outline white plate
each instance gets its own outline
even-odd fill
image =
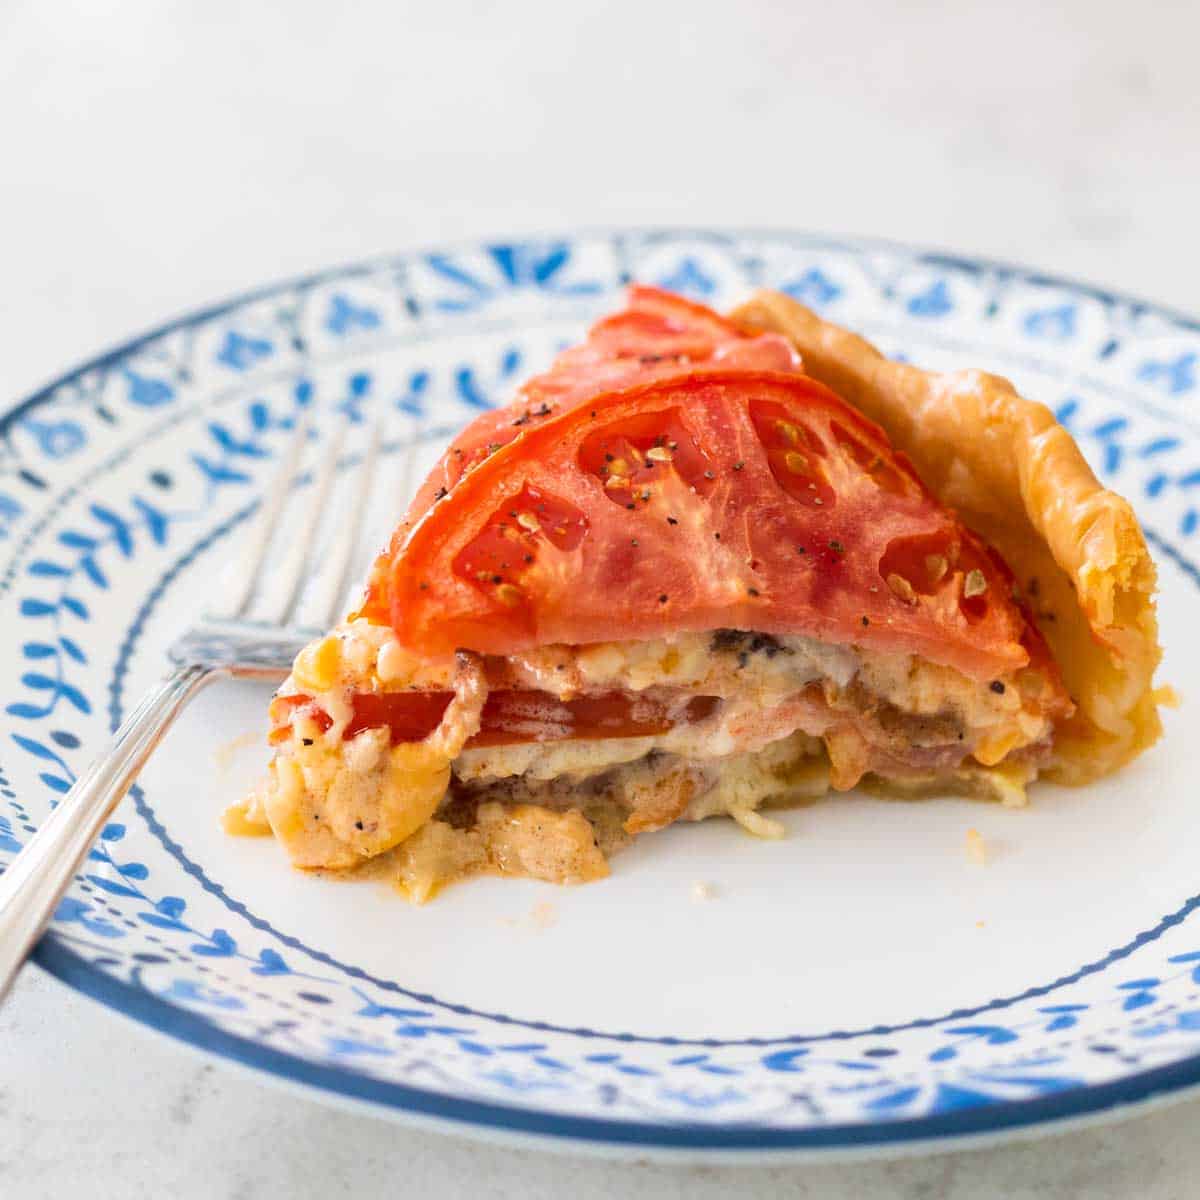
[[[785,815],[787,840],[763,844],[717,821],[640,839],[602,884],[574,889],[488,878],[448,890],[433,906],[412,909],[380,885],[325,882],[292,873],[275,843],[224,837],[217,813],[251,784],[266,760],[262,744],[213,752],[264,724],[267,689],[221,684],[200,698],[165,742],[72,888],[35,957],[61,979],[153,1027],[262,1070],[402,1115],[583,1146],[748,1158],[985,1136],[1094,1113],[1200,1082],[1195,784],[1198,747],[1183,714],[1168,714],[1168,737],[1129,770],[1084,791],[1039,786],[1024,812],[954,800],[901,805],[852,796]],[[408,445],[421,471],[452,432],[615,304],[628,278],[660,283],[722,305],[757,283],[785,288],[900,355],[933,366],[997,369],[1058,410],[1102,475],[1136,503],[1161,566],[1166,675],[1187,694],[1200,666],[1189,620],[1197,610],[1200,336],[1194,323],[1151,306],[1014,269],[878,244],[784,234],[626,231],[453,248],[378,261],[275,287],[166,326],[65,377],[3,418],[1,657],[10,682],[1,728],[0,864],[8,859],[163,665],[163,648],[215,578],[297,411],[386,411],[395,488],[380,488],[376,518],[381,538],[398,511]],[[967,828],[983,833],[993,860],[979,867],[964,852]],[[711,884],[713,899],[693,899],[695,882]]]

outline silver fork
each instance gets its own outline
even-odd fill
[[[378,419],[368,426],[365,450],[353,480],[348,520],[343,523],[330,557],[308,575],[316,532],[338,469],[346,428],[342,422],[324,446],[312,473],[311,491],[294,486],[310,427],[302,412],[240,553],[228,572],[228,590],[167,652],[173,668],[130,713],[103,751],[85,770],[0,879],[0,1001],[5,995],[97,836],[169,727],[200,689],[220,677],[283,679],[299,649],[341,616],[361,536],[382,435]],[[264,570],[296,504],[302,507],[301,535],[282,547],[281,564],[270,573],[272,586],[264,596]]]

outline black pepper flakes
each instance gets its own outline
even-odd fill
[[[868,627],[870,623],[869,619],[865,614],[861,618],[861,623],[863,627]]]
[[[760,594],[758,589],[754,587],[747,587],[748,594],[752,597],[758,597]]]
[[[740,631],[729,629],[717,629],[713,634],[710,643],[710,650],[714,652],[728,651],[737,647],[744,638],[744,634]]]
[[[494,584],[498,584],[502,582],[502,576],[496,574],[491,577],[491,582]]]
[[[631,538],[631,545],[634,547],[638,547],[639,543],[637,538]]]
[[[671,516],[667,516],[667,524],[674,526],[679,524],[678,520]]]
[[[524,557],[524,562],[529,563],[533,562],[533,554],[526,554]]]
[[[1005,684],[999,680],[995,680],[990,683],[990,690],[994,693],[1000,695],[1004,694],[1006,690]]]
[[[744,461],[739,461],[734,464],[732,469],[735,471],[741,471],[744,467],[745,464]]]
[[[661,604],[667,603],[668,599],[667,594],[660,594],[657,601]]]
[[[419,585],[419,590],[423,591],[428,590],[429,584],[423,581]]]
[[[704,472],[704,478],[710,480],[715,479],[715,473],[709,469]]]
[[[828,542],[829,548],[838,554],[845,554],[845,546],[838,540],[835,539]]]
[[[355,822],[355,828],[361,832],[364,828],[364,823],[360,820]]]
[[[797,545],[796,550],[798,555],[803,555],[807,553],[805,546],[801,545]]]
[[[448,495],[448,489],[444,486],[437,489],[434,494],[435,501],[441,500]]]
[[[309,738],[302,738],[301,740],[303,745],[307,747],[313,745],[313,739]]]
[[[750,651],[755,654],[765,652],[767,658],[772,659],[781,653],[789,655],[793,652],[784,647],[774,638],[769,635],[761,634],[754,634],[750,643]]]
[[[614,456],[610,453],[605,453],[604,458],[606,462],[610,463],[614,461]]]
[[[631,502],[625,505],[627,510],[631,510],[631,511],[635,509],[635,504]]]

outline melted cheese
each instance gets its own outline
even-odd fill
[[[579,647],[549,646],[511,657],[504,662],[510,686],[547,691],[565,700],[586,691],[642,691],[650,687],[669,686],[707,695],[754,694],[768,704],[812,681],[827,678],[844,687],[859,669],[859,654],[851,647],[830,645],[806,638],[765,639],[763,649],[714,654],[712,634],[686,633],[667,638],[628,642],[609,642]]]
[[[267,822],[298,866],[340,868],[355,866],[410,842],[428,861],[459,862],[459,872],[505,869],[496,839],[473,842],[434,830],[433,817],[445,800],[452,775],[481,798],[492,788],[508,799],[550,785],[560,797],[583,785],[615,788],[631,817],[624,824],[629,833],[724,813],[766,835],[774,830],[752,815],[765,803],[852,786],[894,744],[894,762],[927,737],[934,751],[946,742],[946,721],[959,729],[966,761],[924,772],[904,767],[897,785],[907,791],[947,780],[1013,803],[1022,801],[1025,772],[1004,767],[1010,753],[1048,738],[1050,726],[1017,680],[987,684],[912,656],[871,654],[802,638],[767,638],[746,633],[688,634],[642,642],[613,642],[581,647],[553,646],[486,665],[495,686],[543,691],[565,700],[584,693],[669,688],[686,694],[719,696],[723,701],[709,718],[650,737],[555,741],[463,749],[477,729],[487,689],[482,661],[467,655],[455,661],[422,662],[400,647],[390,630],[357,619],[303,651],[279,695],[308,694],[332,721],[323,731],[305,708],[293,714],[288,738],[279,746],[266,789],[232,821],[249,832]],[[391,746],[386,730],[366,730],[344,741],[355,691],[455,690],[441,726],[423,742]],[[411,867],[414,857],[394,851],[397,872],[415,871],[410,891],[423,896],[444,871]],[[519,856],[525,873],[546,877],[554,872],[525,844]],[[537,825],[550,840],[551,822]]]

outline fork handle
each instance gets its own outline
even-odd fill
[[[27,955],[52,916],[62,896],[99,833],[168,728],[196,692],[222,672],[207,666],[181,665],[146,694],[115,733],[105,751],[92,761],[0,878],[0,1002],[5,997]]]

